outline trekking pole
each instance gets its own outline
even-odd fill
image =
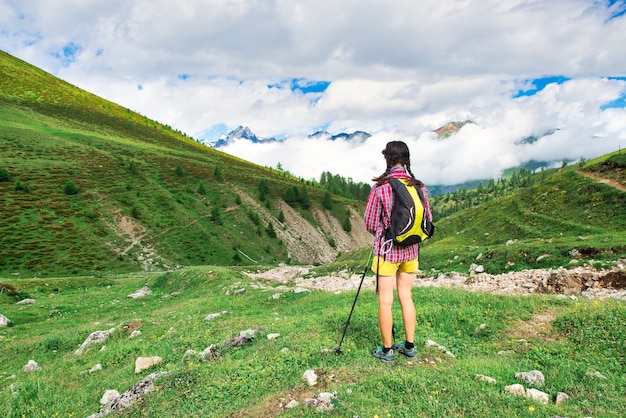
[[[346,322],[341,339],[339,345],[336,349],[335,352],[337,355],[342,354],[341,346],[343,342],[348,327],[350,322],[351,317],[355,307],[361,288],[366,274],[372,257],[372,252],[370,252],[367,263],[366,264],[355,296],[350,313]]]

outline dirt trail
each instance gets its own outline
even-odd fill
[[[596,270],[589,267],[526,270],[493,275],[485,273],[475,274],[452,273],[429,276],[418,273],[414,287],[431,287],[462,288],[470,291],[509,295],[543,293],[602,299],[609,297],[626,301],[626,259],[618,259],[612,269]],[[279,282],[283,284],[290,284],[296,287],[329,291],[336,293],[357,290],[361,279],[361,274],[351,274],[346,271],[341,271],[327,276],[311,277],[311,267],[281,266],[264,272],[246,273],[252,279],[260,279]],[[374,276],[368,275],[363,282],[363,288],[374,289],[375,281]]]
[[[580,170],[576,172],[581,175],[592,179],[597,181],[597,182],[606,184],[616,188],[621,191],[626,192],[626,187],[617,181],[612,179],[605,178],[597,174],[590,172]]]

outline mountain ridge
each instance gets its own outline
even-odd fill
[[[169,127],[84,91],[6,53],[0,53],[0,168],[7,177],[0,181],[0,211],[4,218],[0,222],[0,275],[36,276],[94,274],[107,272],[169,269],[184,265],[234,265],[253,260],[257,263],[321,263],[335,258],[338,254],[367,244],[361,218],[364,203],[333,195],[330,210],[320,203],[325,191],[319,186],[249,162],[208,147]],[[286,208],[283,198],[285,190],[294,188],[310,197],[306,208],[296,203]],[[344,225],[347,217],[351,231],[337,230],[334,225]],[[265,181],[264,193],[260,193],[261,180]]]

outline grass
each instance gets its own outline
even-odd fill
[[[190,268],[163,274],[122,275],[108,278],[59,278],[5,281],[16,288],[21,296],[37,299],[35,305],[15,305],[16,298],[0,293],[0,311],[12,321],[11,327],[0,329],[0,413],[8,417],[31,416],[85,416],[100,410],[99,399],[107,388],[124,392],[152,371],[163,370],[170,372],[157,381],[156,390],[120,416],[283,416],[487,416],[622,416],[626,408],[626,345],[626,305],[616,300],[590,301],[539,295],[521,297],[471,293],[460,290],[419,288],[414,289],[418,324],[417,341],[421,360],[413,364],[399,358],[393,366],[373,360],[368,351],[379,343],[375,295],[368,289],[361,294],[343,345],[344,355],[334,355],[355,293],[335,294],[319,291],[304,293],[284,292],[279,300],[271,297],[278,290],[255,288],[247,277],[232,269],[214,266]],[[546,377],[545,390],[553,400],[548,407],[504,392],[504,386],[515,383],[514,372],[540,369]],[[302,399],[324,391],[337,392],[334,411],[321,414],[304,406]],[[76,357],[73,353],[92,331],[116,328],[102,352],[97,346]],[[209,363],[200,363],[197,356],[183,357],[188,349],[201,350],[216,343],[221,357]],[[134,361],[138,356],[163,356],[164,363],[140,374],[134,374]],[[261,329],[250,344],[230,348],[225,341],[250,328]],[[301,375],[308,369],[316,370],[320,380],[316,387],[307,387]],[[446,346],[457,358],[451,358],[436,349],[422,346],[428,338]],[[137,300],[125,297],[147,284],[155,293]],[[125,325],[139,320],[142,335],[130,340]],[[44,369],[36,374],[20,370],[32,358]],[[570,399],[559,407],[552,402],[559,391],[569,393]],[[495,386],[476,380],[475,373],[496,378]],[[404,334],[396,305],[397,340]],[[207,314],[225,311],[229,312],[211,321],[203,320]],[[596,380],[586,373],[599,370],[608,380]],[[290,410],[282,408],[291,399],[298,399],[300,405]],[[99,362],[103,371],[84,373]],[[275,341],[264,338],[268,333],[280,333]],[[484,330],[475,329],[481,324],[487,324]],[[259,283],[271,288],[277,284]],[[245,287],[245,293],[232,292]],[[8,385],[14,384],[15,396]]]

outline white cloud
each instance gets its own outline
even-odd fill
[[[0,0],[0,48],[87,90],[197,137],[214,130],[247,125],[259,136],[288,136],[282,145],[235,146],[227,150],[259,164],[275,166],[279,161],[286,169],[305,178],[318,177],[322,170],[365,181],[382,172],[380,151],[388,139],[404,139],[412,148],[416,175],[431,183],[452,183],[472,178],[497,177],[506,167],[533,159],[589,158],[625,146],[626,116],[623,108],[600,110],[603,105],[626,94],[625,81],[602,78],[609,76],[626,77],[626,51],[623,47],[626,30],[626,15],[614,16],[624,4],[582,0],[533,1],[459,0],[358,0],[336,1],[324,0],[185,0],[93,0]],[[332,133],[364,130],[375,135],[366,142],[357,144],[305,139],[322,126]],[[450,121],[474,119],[452,139],[438,142],[427,132]],[[549,85],[536,95],[515,98],[516,91],[532,89],[530,80],[553,75],[564,76],[570,81]],[[289,87],[291,78],[331,82],[325,93],[307,94]],[[543,134],[554,129],[560,130],[530,145],[515,145],[523,137]],[[63,51],[69,44],[75,52],[66,57]]]

